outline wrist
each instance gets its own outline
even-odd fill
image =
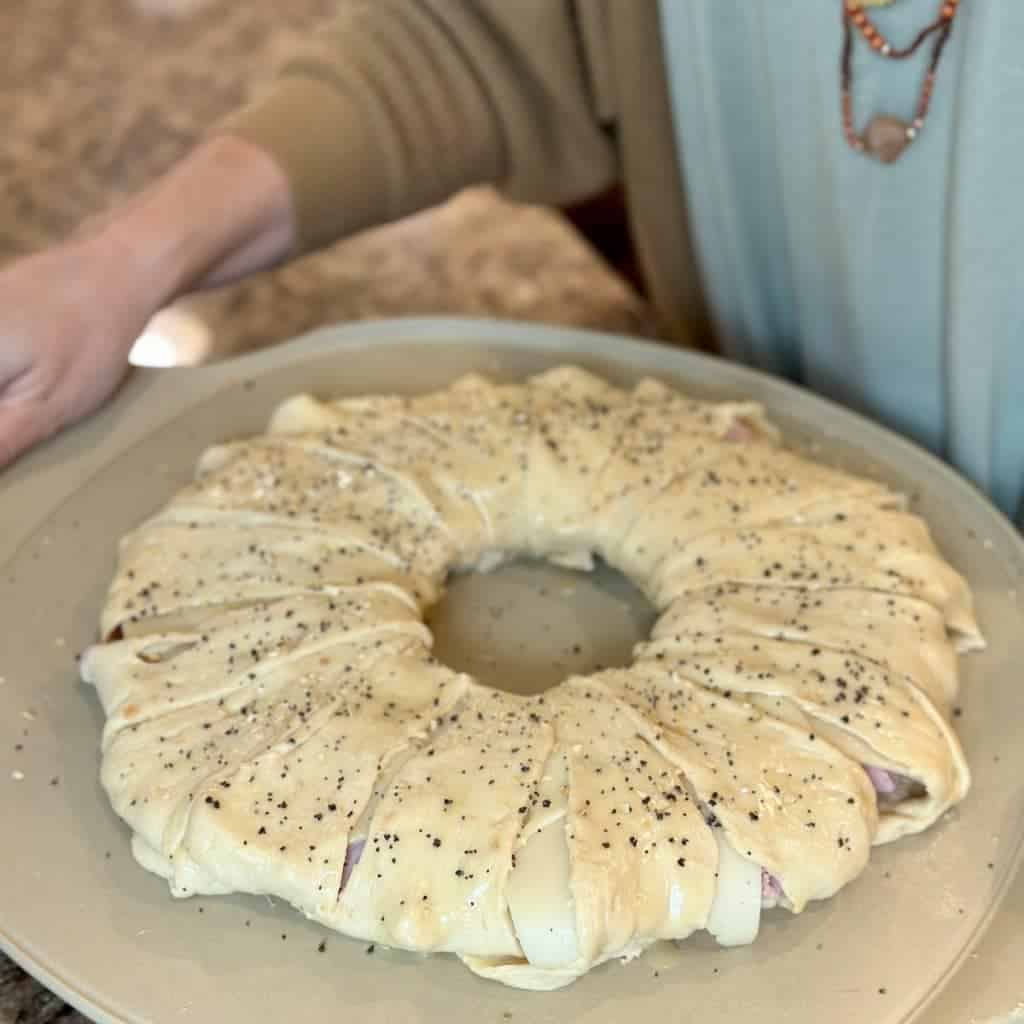
[[[235,277],[267,267],[286,257],[294,245],[294,227],[287,181],[267,153],[244,141],[221,135],[205,142],[168,173],[109,220],[96,240],[118,267],[123,267],[138,299],[153,312],[211,279],[225,263],[238,267]],[[246,266],[245,253],[253,251],[253,257]]]

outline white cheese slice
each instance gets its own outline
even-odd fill
[[[526,958],[534,966],[546,969],[565,968],[579,959],[575,906],[570,883],[570,862],[566,831],[566,815],[568,804],[568,766],[564,755],[556,754],[550,759],[538,787],[539,800],[534,804],[534,820],[524,829],[525,841],[516,851],[507,889],[509,909],[519,942]]]
[[[722,947],[748,945],[756,939],[759,929],[762,898],[762,869],[758,864],[739,855],[719,828],[714,830],[719,852],[717,885],[706,928]]]

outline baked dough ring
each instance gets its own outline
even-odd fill
[[[864,869],[873,845],[928,827],[969,790],[969,772],[947,716],[957,693],[957,653],[983,644],[966,584],[938,553],[924,524],[885,486],[813,462],[787,449],[755,403],[694,401],[651,379],[626,390],[569,365],[508,385],[472,374],[432,394],[319,401],[298,395],[275,410],[268,434],[204,452],[195,481],[125,539],[100,623],[103,640],[85,654],[81,675],[96,687],[105,712],[102,781],[117,814],[133,829],[136,860],[167,879],[173,894],[246,892],[279,896],[315,920],[351,936],[409,950],[456,953],[473,972],[519,987],[548,990],[570,983],[596,965],[707,928],[725,945],[753,941],[763,905],[796,911],[832,895]],[[632,577],[661,617],[630,667],[570,678],[542,696],[502,694],[436,662],[423,618],[453,569],[488,569],[522,552],[587,569],[597,556]]]

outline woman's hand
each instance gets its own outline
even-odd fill
[[[127,371],[129,350],[150,316],[142,295],[130,292],[131,273],[126,271],[115,244],[100,237],[71,243],[28,257],[0,271],[0,467],[65,426],[91,413],[113,394]]]

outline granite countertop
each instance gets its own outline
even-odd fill
[[[206,128],[272,75],[274,67],[336,6],[336,0],[245,1],[197,0],[9,0],[0,7],[0,38],[17,41],[0,66],[0,120],[6,127],[0,157],[0,263],[65,237],[81,220],[138,189],[182,154]],[[437,209],[347,241],[290,266],[185,304],[211,329],[217,356],[274,343],[322,324],[409,314],[483,315],[594,327],[656,338],[654,314],[555,211],[510,204],[489,190],[474,190]],[[85,1022],[82,1017],[0,954],[0,1024],[46,1024],[51,1021]],[[195,11],[171,18],[148,13],[177,6]]]

